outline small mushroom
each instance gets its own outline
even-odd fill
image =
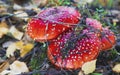
[[[102,49],[104,51],[105,50],[109,50],[115,45],[116,41],[116,37],[114,33],[109,29],[107,28],[103,28],[102,34],[103,33],[101,37],[102,47],[101,51]]]
[[[90,18],[86,18],[86,24],[88,29],[91,29],[91,27],[97,29],[101,31],[102,29],[102,25],[98,20]]]
[[[90,18],[86,18],[86,23],[87,27],[85,28],[89,31],[92,31],[96,33],[99,38],[101,36],[102,26],[102,25],[98,20]]]

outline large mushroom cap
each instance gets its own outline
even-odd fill
[[[79,21],[81,15],[80,14],[76,9],[72,7],[59,6],[57,7],[48,8],[39,13],[36,17],[32,18],[30,22],[28,23],[27,30],[28,35],[32,38],[38,41],[45,41],[50,40],[55,38],[60,34],[65,31],[66,31],[77,24]]]
[[[71,45],[75,45],[73,46],[75,47],[71,48],[68,46],[68,48],[65,47],[67,46],[68,44],[69,46],[68,41],[73,40],[69,38],[72,36],[70,35],[74,35],[70,32],[68,32],[64,34],[57,39],[51,42],[48,47],[47,53],[48,57],[51,62],[51,63],[60,68],[71,69],[76,69],[81,68],[81,67],[84,63],[92,60],[96,58],[99,52],[101,47],[101,43],[99,38],[93,33],[87,33],[84,37],[79,39],[75,42],[71,41],[73,42],[69,42],[71,43],[75,43]]]

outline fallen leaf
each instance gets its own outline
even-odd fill
[[[96,60],[97,62],[96,58],[95,60],[90,61],[83,64],[82,68],[81,68],[84,73],[87,74],[92,73],[96,68]]]
[[[3,49],[4,48],[6,48],[11,44],[15,42],[13,41],[9,40],[11,41],[7,41],[2,44]]]
[[[0,75],[10,75],[11,70],[10,72],[10,70],[5,70],[1,72],[0,71]]]
[[[15,43],[16,47],[16,48],[20,50],[21,49],[23,49],[24,42],[23,41],[19,41]]]
[[[10,66],[9,64],[10,69],[8,70],[3,70],[0,74],[1,75],[15,75],[20,74],[25,72],[29,72],[29,70],[26,64],[26,63],[16,60],[17,61],[14,61]]]
[[[3,27],[8,28],[8,26],[5,21],[2,21],[0,24],[0,28]]]
[[[79,71],[78,75],[83,75],[85,74],[81,71]]]
[[[29,52],[30,52],[33,47],[33,44],[31,43],[24,44],[24,42],[23,41],[19,41],[14,44],[16,44],[16,48],[20,50],[20,56],[22,57],[28,53]]]
[[[32,49],[34,45],[30,43],[26,44],[24,47],[23,45],[23,49],[20,50],[20,56],[22,57],[32,50]]]
[[[12,35],[13,37],[19,40],[21,40],[21,39],[23,36],[23,32],[21,32],[14,27],[16,26],[12,26],[9,31]]]
[[[94,1],[92,0],[75,0],[73,1],[79,4],[84,5],[88,3],[92,3]]]
[[[35,46],[31,43],[27,43],[26,45],[23,41],[19,41],[15,42],[9,45],[7,49],[6,54],[7,57],[14,56],[14,51],[15,53],[16,49],[20,50],[20,56],[22,57],[32,50],[32,48]]]
[[[9,62],[7,61],[5,61],[1,63],[0,66],[0,73],[3,71],[9,68]],[[1,75],[2,74],[0,74],[0,75]]]
[[[0,1],[0,13],[1,15],[9,13],[7,11],[8,7],[4,2]]]
[[[9,45],[6,51],[6,55],[7,57],[14,56],[14,53],[17,48],[15,43],[13,43]]]
[[[32,0],[32,3],[37,6],[45,6],[48,2],[50,0]]]
[[[33,38],[29,38],[31,37],[27,35],[29,34],[25,33],[22,40],[23,40],[25,44],[30,42],[34,42],[35,41],[31,39]]]
[[[2,27],[0,29],[0,38],[2,38],[4,34],[7,34],[8,30],[8,28]]]
[[[3,20],[0,24],[0,38],[4,37],[2,36],[8,33],[8,26],[7,25]]]
[[[14,75],[23,73],[24,72],[29,72],[29,70],[26,64],[27,63],[25,63],[17,60],[13,62],[10,66],[11,73]]]
[[[120,73],[120,63],[118,64],[117,64],[111,69],[115,72]]]
[[[15,53],[16,49],[22,49],[23,48],[23,44],[25,44],[21,41],[17,41],[19,42],[14,42],[9,45],[6,51],[6,55],[7,57],[14,56],[14,51]]]
[[[28,14],[24,11],[20,10],[13,13],[16,14],[15,16],[25,20],[26,22],[28,19]]]
[[[18,10],[22,10],[23,8],[23,7],[15,3],[13,6],[13,9]]]

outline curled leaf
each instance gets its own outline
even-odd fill
[[[9,62],[7,61],[5,61],[1,63],[0,66],[0,72],[1,72],[9,68]],[[0,73],[0,75],[1,75],[1,74]]]

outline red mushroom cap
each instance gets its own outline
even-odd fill
[[[28,23],[27,32],[29,36],[37,41],[45,41],[50,40],[55,38],[60,34],[65,31],[66,31],[77,24],[79,21],[81,14],[76,10],[74,9],[76,8],[70,7],[61,6],[57,7],[47,8],[48,9],[44,10],[38,14],[35,18],[31,18],[33,19]]]
[[[107,28],[103,28],[103,32],[101,33],[103,33],[101,37],[102,46],[101,50],[108,50],[112,48],[115,44],[116,43],[116,39],[115,35],[112,31]]]
[[[101,43],[99,38],[93,33],[92,32],[84,34],[86,35],[78,39],[75,43],[72,40],[70,43],[71,44],[75,46],[73,48],[69,48],[72,46],[69,47],[69,46],[66,48],[67,45],[70,44],[67,42],[73,39],[70,39],[72,34],[72,36],[74,35],[70,32],[66,32],[68,33],[65,33],[59,37],[55,40],[54,40],[49,44],[47,52],[48,57],[51,62],[51,63],[60,68],[71,69],[77,69],[81,67],[85,62],[92,60],[96,58],[99,52],[101,47]],[[74,38],[76,38],[75,36]]]

